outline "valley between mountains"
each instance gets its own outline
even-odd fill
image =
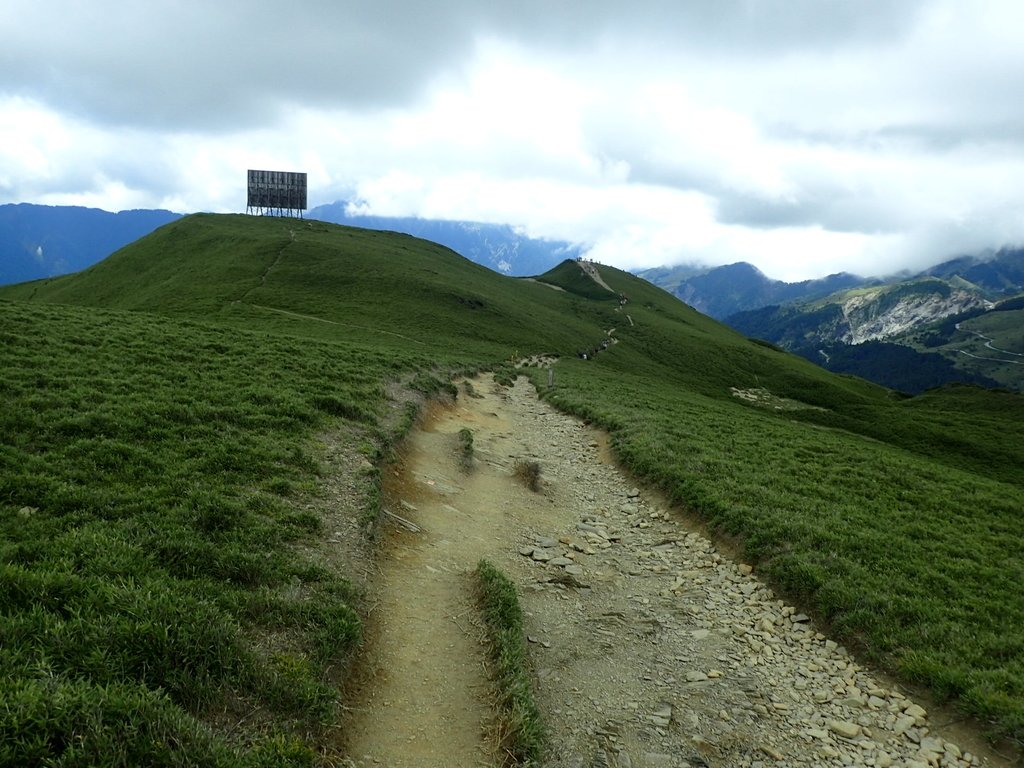
[[[505,388],[488,375],[462,384],[456,405],[431,407],[408,440],[401,462],[387,472],[385,507],[406,524],[390,522],[372,569],[367,641],[343,728],[351,766],[483,766],[503,764],[490,704],[494,699],[473,592],[472,572],[481,558],[489,559],[514,579],[524,609],[535,690],[548,734],[546,765],[579,768],[806,765],[811,766],[945,766],[1008,765],[969,730],[950,727],[947,715],[930,713],[896,684],[872,673],[816,629],[808,617],[778,599],[750,568],[713,543],[695,521],[631,481],[614,465],[604,434],[540,401],[525,377]],[[541,467],[540,489],[534,493],[515,477],[516,461],[537,461]],[[467,427],[474,435],[471,467],[460,459],[458,432]]]

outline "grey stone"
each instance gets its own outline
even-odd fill
[[[672,705],[663,701],[651,714],[650,719],[655,725],[662,727],[668,727],[671,721],[673,709]]]
[[[906,715],[914,718],[919,721],[926,719],[927,714],[926,710],[919,705],[911,702],[904,710]]]
[[[892,730],[897,734],[903,734],[916,724],[915,718],[906,715],[898,718]]]
[[[834,733],[844,738],[850,739],[854,739],[861,734],[861,726],[848,721],[830,720],[828,724],[829,729]]]

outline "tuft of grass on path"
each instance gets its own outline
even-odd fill
[[[472,469],[474,457],[474,440],[472,431],[465,427],[460,429],[457,436],[459,444],[459,461],[463,470],[468,472]]]
[[[530,490],[536,493],[541,490],[541,480],[542,468],[540,463],[536,460],[516,459],[513,468],[513,475]]]
[[[478,597],[486,628],[491,658],[498,687],[499,722],[498,726],[499,744],[506,766],[530,766],[539,764],[544,749],[545,733],[540,714],[534,698],[530,679],[522,613],[514,583],[488,560],[481,560],[475,572]]]

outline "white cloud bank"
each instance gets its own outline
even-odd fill
[[[522,226],[529,234],[581,242],[602,262],[633,268],[680,262],[753,262],[770,276],[795,280],[842,270],[875,275],[933,263],[951,255],[1024,242],[1024,7],[1014,2],[787,0],[523,2],[297,2],[288,7],[248,2],[10,2],[0,10],[0,202],[235,211],[244,209],[244,171],[255,166],[308,171],[312,204],[358,198],[375,214],[485,220]]]

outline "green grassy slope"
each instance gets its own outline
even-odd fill
[[[359,639],[359,621],[345,577],[314,558],[314,544],[324,536],[323,521],[295,502],[310,492],[319,462],[310,432],[332,426],[361,441],[383,403],[380,379],[392,370],[393,360],[337,343],[292,340],[135,313],[0,301],[0,594],[0,765],[304,765],[311,754],[293,735],[327,733],[338,712],[332,669],[345,662]],[[245,743],[230,739],[231,724],[247,719],[275,725],[241,731]]]
[[[199,214],[171,224],[79,274],[0,289],[1,297],[153,312],[263,330],[361,342],[395,349],[444,350],[454,356],[508,357],[519,345],[540,342],[565,348],[594,330],[590,322],[575,319],[574,300],[539,284],[501,276],[438,245],[403,235],[315,222]]]
[[[515,354],[560,354],[551,401],[609,428],[621,459],[727,534],[738,536],[762,571],[864,652],[910,680],[923,681],[1011,735],[1024,736],[1024,609],[1016,589],[1024,574],[1024,397],[960,387],[905,400],[862,380],[830,374],[806,361],[744,338],[628,273],[600,266],[605,282],[629,299],[624,306],[567,262],[538,279],[566,289],[502,277],[439,247],[399,235],[306,222],[200,215],[173,223],[79,275],[0,289],[0,361],[5,365],[0,391],[14,406],[5,412],[0,511],[6,520],[33,506],[47,536],[83,536],[96,527],[141,564],[132,579],[181,579],[163,588],[183,605],[218,611],[236,639],[238,674],[210,682],[200,704],[172,693],[161,701],[169,724],[191,740],[224,701],[256,696],[249,681],[286,670],[309,685],[310,700],[289,708],[269,700],[258,704],[277,725],[241,737],[215,732],[201,749],[224,750],[243,764],[303,730],[293,722],[331,718],[320,702],[329,662],[314,646],[320,620],[293,618],[291,655],[260,657],[246,645],[268,628],[249,620],[249,602],[292,582],[289,542],[319,540],[315,520],[291,521],[290,493],[317,483],[309,442],[316,431],[341,423],[360,441],[372,442],[385,403],[383,382],[417,375],[427,386],[446,370],[492,365]],[[276,571],[241,584],[227,571],[193,576],[187,564],[204,556],[205,526],[227,516],[226,542],[246,551],[249,515],[280,532],[267,538]],[[22,562],[12,551],[28,545],[14,522],[3,530],[4,566],[68,578],[72,567],[52,553]],[[76,689],[103,684],[102,661],[57,663],[53,674]],[[321,574],[302,589],[328,591],[340,611],[349,605],[341,574]],[[157,686],[129,666],[116,683],[135,696],[152,696]],[[192,542],[173,557],[146,548],[154,538]],[[37,686],[36,660],[11,661],[16,678]],[[586,362],[575,356],[610,336],[620,341]],[[104,471],[132,490],[108,499]],[[28,601],[4,609],[5,621],[20,621]],[[96,585],[120,584],[118,573],[98,572]],[[58,614],[76,611],[83,592],[74,592]],[[109,622],[121,621],[122,604],[111,601]],[[206,486],[216,489],[213,501],[200,497]]]

